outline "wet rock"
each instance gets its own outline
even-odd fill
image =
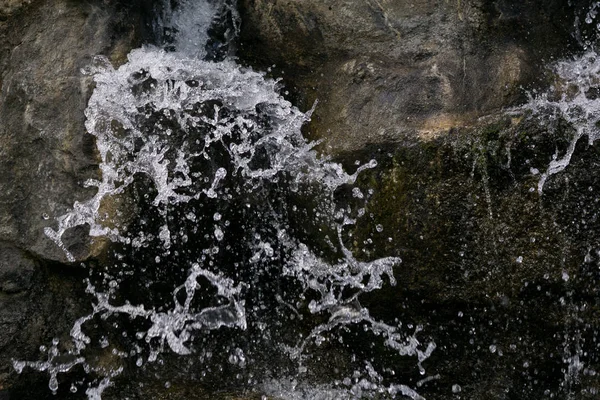
[[[130,49],[152,34],[148,18],[142,10],[151,10],[154,5],[148,1],[102,1],[80,2],[64,0],[52,1],[34,0],[14,1],[0,1],[0,310],[0,398],[4,398],[15,379],[11,359],[38,357],[38,347],[56,337],[68,333],[73,322],[89,304],[82,292],[80,271],[55,263],[65,261],[64,252],[44,235],[44,227],[55,226],[54,218],[70,208],[75,201],[86,199],[93,194],[83,185],[87,179],[99,177],[98,163],[93,137],[85,132],[83,112],[92,89],[91,78],[83,75],[81,69],[91,63],[97,54],[107,55],[114,64],[122,63]],[[81,260],[103,252],[100,245],[91,246],[85,231],[70,232],[67,244]],[[9,398],[39,398],[36,396],[11,394]],[[26,386],[32,381],[26,379],[21,383]]]
[[[241,4],[242,26],[240,53],[242,59],[262,69],[274,66],[274,76],[281,76],[298,102],[309,109],[317,98],[319,102],[308,130],[310,137],[325,139],[331,153],[360,149],[368,143],[412,142],[419,137],[431,137],[452,127],[473,124],[476,118],[523,100],[521,86],[542,87],[546,79],[540,72],[551,58],[563,54],[576,42],[572,34],[576,13],[587,2],[541,1],[525,2],[508,0],[428,1],[395,2],[372,0],[362,2],[293,0],[283,1],[243,0]]]
[[[600,354],[593,343],[600,329],[596,296],[600,286],[598,267],[599,214],[596,207],[600,185],[598,178],[599,151],[582,139],[578,144],[571,163],[564,171],[550,177],[540,195],[537,184],[553,156],[564,154],[574,135],[572,127],[560,119],[546,125],[533,116],[522,115],[518,118],[497,115],[474,128],[464,129],[416,146],[381,145],[364,150],[363,161],[373,157],[379,160],[379,168],[363,173],[361,185],[366,193],[370,188],[373,193],[364,217],[353,237],[355,252],[367,259],[389,254],[401,256],[404,262],[394,271],[399,284],[369,295],[365,303],[374,315],[384,319],[400,318],[406,324],[423,325],[423,335],[437,343],[437,349],[425,364],[428,375],[437,377],[418,391],[427,399],[451,399],[452,385],[461,386],[460,397],[472,399],[541,398],[551,394],[557,398],[566,398],[576,392],[581,399],[592,398],[599,381],[594,372],[600,365]],[[345,161],[349,168],[360,155],[353,151]],[[421,378],[406,374],[403,381],[416,385]],[[576,355],[585,365],[586,370],[573,365]]]
[[[72,206],[74,202],[89,198],[93,193],[84,186],[84,181],[99,176],[98,163],[93,137],[85,132],[83,112],[92,89],[91,78],[83,75],[81,69],[92,62],[94,55],[105,54],[115,63],[123,62],[128,51],[139,43],[149,30],[144,16],[140,14],[144,1],[130,2],[74,2],[66,1],[3,1],[0,13],[0,168],[0,239],[42,258],[65,261],[64,252],[44,236],[44,227],[55,225],[54,218]],[[72,235],[70,244],[80,259],[88,257],[92,252],[86,235],[81,232]]]
[[[44,398],[52,393],[48,390],[48,381],[46,376],[37,376],[28,371],[23,375],[17,375],[12,366],[12,362],[26,357],[33,357],[45,360],[48,352],[40,347],[49,343],[55,337],[65,342],[73,322],[89,305],[81,285],[83,271],[66,269],[64,265],[47,263],[36,261],[29,255],[4,242],[0,247],[0,279],[2,283],[0,294],[0,398],[18,399],[23,398]]]

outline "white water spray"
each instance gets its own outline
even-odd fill
[[[94,320],[118,321],[121,316],[137,325],[133,348],[126,351],[112,351],[122,358],[135,357],[137,368],[156,361],[167,351],[191,357],[198,353],[197,339],[217,330],[241,331],[258,328],[265,338],[280,328],[279,311],[269,309],[268,297],[281,310],[292,311],[290,321],[301,321],[304,315],[324,316],[300,341],[281,342],[269,351],[282,351],[303,370],[313,348],[356,325],[382,341],[381,345],[402,356],[416,356],[421,374],[425,374],[422,364],[435,349],[435,343],[422,344],[417,338],[420,328],[405,334],[401,324],[389,325],[372,317],[359,301],[361,294],[381,289],[386,281],[396,285],[392,268],[401,262],[397,256],[368,261],[357,260],[346,244],[346,233],[354,228],[361,209],[338,205],[337,192],[351,189],[361,171],[376,167],[375,160],[361,166],[352,175],[345,172],[341,165],[321,159],[301,135],[301,126],[310,118],[277,94],[278,82],[228,60],[216,63],[204,61],[208,26],[225,4],[187,0],[171,13],[175,52],[149,46],[130,52],[127,63],[116,69],[102,56],[83,72],[92,75],[97,85],[86,109],[86,130],[95,137],[100,159],[101,179],[85,182],[98,192],[86,202],[76,202],[70,212],[56,218],[57,228],[47,228],[46,235],[64,250],[70,261],[76,260],[61,240],[68,230],[81,225],[90,226],[90,236],[104,236],[121,246],[116,258],[134,261],[118,262],[97,282],[87,281],[87,292],[95,299],[92,312],[76,321],[71,331],[72,346],[67,346],[60,358],[71,361],[57,363],[58,343],[53,344],[49,359],[43,362],[15,361],[14,366],[19,373],[26,367],[51,373],[50,389],[58,390],[57,374],[83,364],[85,371],[97,373],[96,386],[87,388],[88,399],[98,399],[124,367],[106,371],[97,370],[87,361],[86,352],[95,346],[103,348],[111,345],[105,337],[98,344],[87,331]],[[360,397],[361,393],[382,391],[422,399],[414,390],[400,383],[385,383],[369,363],[367,378],[334,388],[341,398]],[[131,275],[135,284],[150,270],[173,281],[185,270],[183,280],[173,285],[162,301],[151,291],[130,300],[120,289]],[[137,189],[143,211],[139,221],[133,225],[115,220],[110,225],[100,216],[103,205],[119,203]],[[290,215],[303,214],[309,225],[326,227],[321,240],[334,256],[313,249],[290,221]],[[245,368],[252,360],[237,346],[228,361]],[[282,280],[288,288],[276,293],[272,287],[260,288],[260,275],[269,282]],[[290,209],[283,208],[296,197],[303,199]],[[259,304],[248,310],[247,302]],[[214,209],[205,216],[202,209]],[[146,287],[160,282],[148,281]]]

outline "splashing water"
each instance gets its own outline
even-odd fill
[[[600,9],[600,2],[593,2],[586,14],[584,20],[585,24],[592,27],[593,38],[589,34],[581,35],[579,19],[575,21],[576,36],[580,44],[586,52],[571,59],[558,62],[552,67],[558,80],[548,93],[532,96],[524,108],[531,111],[552,128],[552,123],[561,119],[565,121],[575,130],[569,145],[563,154],[556,151],[545,172],[541,174],[537,189],[540,196],[547,180],[553,175],[562,171],[569,165],[577,144],[582,137],[587,137],[590,146],[598,139],[600,122],[600,58],[594,47],[593,43],[600,37],[600,24],[597,20],[597,16]]]
[[[360,303],[361,294],[381,289],[386,281],[395,286],[393,268],[402,261],[397,257],[360,261],[347,246],[366,198],[354,196],[363,205],[351,208],[343,199],[360,190],[353,186],[362,170],[377,167],[375,160],[363,165],[350,175],[338,164],[320,158],[300,133],[311,113],[302,113],[278,94],[278,82],[228,60],[207,62],[208,27],[228,4],[188,1],[171,11],[172,51],[148,46],[130,52],[127,63],[116,69],[102,56],[83,72],[92,75],[97,85],[86,109],[86,130],[96,138],[102,179],[85,182],[98,190],[90,200],[75,203],[72,210],[56,219],[58,227],[45,229],[47,236],[62,248],[70,261],[77,260],[61,239],[69,229],[86,225],[92,237],[108,237],[114,244],[114,263],[103,269],[90,268],[86,291],[94,300],[92,312],[76,320],[70,333],[72,343],[61,350],[54,342],[47,361],[14,361],[14,368],[20,373],[25,367],[50,373],[50,390],[58,390],[57,374],[81,365],[96,385],[87,387],[88,399],[98,399],[125,367],[98,368],[89,360],[88,353],[114,345],[111,353],[121,359],[134,358],[137,369],[156,362],[169,351],[182,356],[210,359],[211,349],[221,347],[225,361],[239,368],[265,372],[253,381],[269,393],[290,369],[307,376],[316,359],[314,349],[328,342],[342,341],[344,334],[357,326],[393,354],[416,357],[421,375],[425,374],[422,364],[434,351],[435,343],[422,344],[417,337],[420,327],[406,334],[400,323],[393,325],[377,320]],[[413,389],[385,378],[370,364],[349,353],[349,378],[341,376],[327,387],[341,399],[379,392],[422,399]],[[115,332],[97,332],[98,321],[112,321]],[[222,347],[219,336],[233,337]],[[259,365],[267,352],[267,365]],[[287,390],[288,399],[299,395]]]
[[[565,120],[575,130],[569,145],[563,155],[557,149],[546,171],[542,173],[538,185],[538,193],[542,194],[543,188],[549,177],[562,171],[569,165],[577,144],[582,137],[587,137],[589,144],[592,145],[598,137],[598,127],[600,123],[600,101],[596,93],[600,87],[600,59],[595,51],[589,51],[571,60],[558,62],[554,68],[558,78],[560,87],[554,87],[550,93],[545,93],[535,97],[531,97],[529,103],[524,106],[540,118],[549,121]]]

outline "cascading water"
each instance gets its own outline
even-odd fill
[[[235,11],[226,3],[187,0],[174,9],[167,8],[162,20],[170,38],[166,49],[148,46],[130,52],[127,63],[116,69],[102,56],[83,72],[93,75],[96,87],[86,110],[86,130],[96,138],[102,178],[85,184],[98,189],[94,197],[84,202],[76,202],[71,211],[57,218],[57,228],[45,231],[73,262],[75,258],[61,239],[73,227],[88,226],[91,237],[107,237],[113,242],[114,256],[103,268],[89,266],[86,292],[92,297],[93,309],[74,323],[68,344],[54,339],[45,361],[14,361],[18,373],[29,367],[50,374],[49,389],[56,393],[62,383],[59,374],[82,368],[85,377],[70,383],[72,393],[84,389],[89,399],[97,399],[128,368],[159,368],[168,354],[176,354],[207,366],[202,375],[210,374],[215,365],[251,388],[286,398],[343,398],[368,397],[383,393],[421,399],[415,390],[393,379],[395,370],[382,359],[362,358],[350,349],[338,355],[345,358],[323,377],[318,367],[323,343],[343,342],[351,333],[372,342],[382,354],[414,357],[422,375],[426,374],[421,364],[434,352],[435,343],[419,343],[419,328],[376,320],[360,302],[361,294],[379,289],[387,282],[395,284],[393,268],[401,262],[397,256],[366,261],[356,258],[350,245],[357,218],[363,215],[367,195],[353,185],[360,171],[377,166],[374,161],[358,166],[351,175],[338,164],[320,158],[299,132],[311,114],[301,112],[278,94],[278,82],[240,66],[230,58],[211,63],[219,44],[211,43],[208,32],[211,23],[226,14],[233,21],[223,37],[232,37],[236,28]],[[95,361],[102,352],[109,352],[116,361],[109,366]]]

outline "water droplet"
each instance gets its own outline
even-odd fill
[[[58,389],[58,382],[57,378],[56,373],[52,373],[50,378],[48,387],[53,393],[54,395]]]
[[[48,220],[50,218],[48,214],[47,213],[43,213],[42,216],[42,217],[44,220]]]
[[[196,221],[196,215],[194,213],[190,212],[186,214],[186,218],[191,221],[194,222]]]
[[[14,361],[13,363],[13,367],[17,373],[17,374],[21,374],[25,366],[25,363],[21,361]]]
[[[360,199],[364,198],[364,196],[360,189],[361,188],[355,187],[352,190],[352,195],[354,198],[358,198]]]

